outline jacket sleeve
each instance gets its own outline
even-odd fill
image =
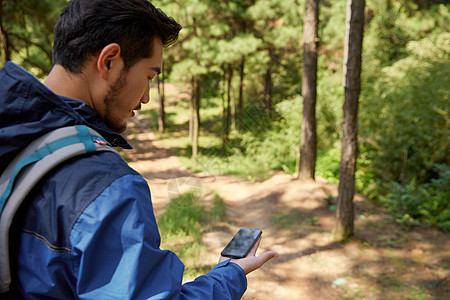
[[[145,180],[140,175],[125,175],[115,181],[98,196],[83,212],[75,224],[70,235],[72,247],[72,271],[77,281],[76,291],[80,299],[240,299],[245,291],[247,282],[243,270],[237,265],[226,261],[218,265],[208,273],[191,282],[182,285],[184,265],[173,252],[160,249],[160,237],[153,211],[149,189]]]
[[[185,283],[182,288],[181,297],[183,299],[240,299],[245,291],[247,286],[247,279],[244,272],[241,267],[234,263],[230,263],[230,259],[215,266],[208,274],[198,277],[192,282]],[[213,279],[214,284],[210,284]]]

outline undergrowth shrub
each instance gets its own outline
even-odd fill
[[[161,248],[174,251],[186,266],[185,274],[188,278],[198,276],[207,272],[214,266],[212,265],[206,265],[202,259],[206,250],[206,246],[202,241],[202,236],[206,228],[215,222],[225,220],[226,216],[226,207],[224,201],[216,194],[214,195],[212,207],[208,210],[199,198],[198,194],[186,193],[172,200],[169,204],[165,206],[165,211],[158,221],[158,225],[161,236]]]
[[[376,198],[391,211],[399,223],[412,223],[420,221],[435,224],[441,228],[448,229],[448,204],[450,198],[445,184],[449,185],[447,171],[450,164],[450,139],[448,134],[450,127],[449,107],[450,63],[450,33],[437,31],[420,40],[409,42],[405,49],[407,56],[386,67],[382,68],[378,78],[362,95],[360,114],[360,130],[364,147],[369,150],[364,153],[370,163],[368,170],[375,183],[371,196]]]
[[[389,192],[386,196],[380,197],[380,202],[386,206],[394,215],[398,223],[414,224],[421,221],[436,225],[440,228],[450,232],[450,168],[445,165],[434,165],[439,173],[438,179],[432,179],[430,183],[417,183],[416,179],[412,179],[408,183],[403,185],[396,182],[389,182],[387,188]]]

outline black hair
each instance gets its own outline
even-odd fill
[[[169,17],[161,10],[156,8],[147,0],[72,0],[66,6],[59,17],[54,29],[53,63],[62,65],[67,70],[73,73],[80,73],[85,62],[90,58],[96,55],[106,46],[111,43],[118,43],[121,48],[121,56],[124,61],[124,70],[129,70],[139,59],[151,57],[152,53],[154,36],[157,35],[161,38],[164,48],[176,42],[181,26],[173,18]]]

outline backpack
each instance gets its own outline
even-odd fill
[[[1,175],[0,180],[0,276],[0,298],[11,299],[22,298],[17,289],[17,282],[15,282],[14,269],[16,263],[13,257],[18,254],[19,239],[21,228],[19,223],[21,213],[26,205],[24,201],[29,193],[39,182],[43,177],[56,167],[71,158],[99,151],[108,151],[117,152],[100,134],[84,125],[75,125],[54,130],[33,141],[15,157]],[[13,237],[17,237],[14,241]]]

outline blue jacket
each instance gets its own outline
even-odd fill
[[[144,178],[131,168],[115,153],[101,152],[68,161],[55,169],[28,196],[29,203],[25,212],[20,241],[17,272],[22,293],[28,299],[233,299],[239,299],[246,289],[246,276],[238,265],[227,262],[220,263],[208,273],[191,282],[182,284],[184,265],[173,252],[160,249],[160,237],[152,206],[149,188]],[[131,148],[123,137],[107,128],[98,114],[86,104],[78,100],[55,95],[30,74],[20,67],[9,61],[0,72],[0,174],[19,151],[36,138],[52,130],[63,126],[84,124],[94,129],[116,147]]]

